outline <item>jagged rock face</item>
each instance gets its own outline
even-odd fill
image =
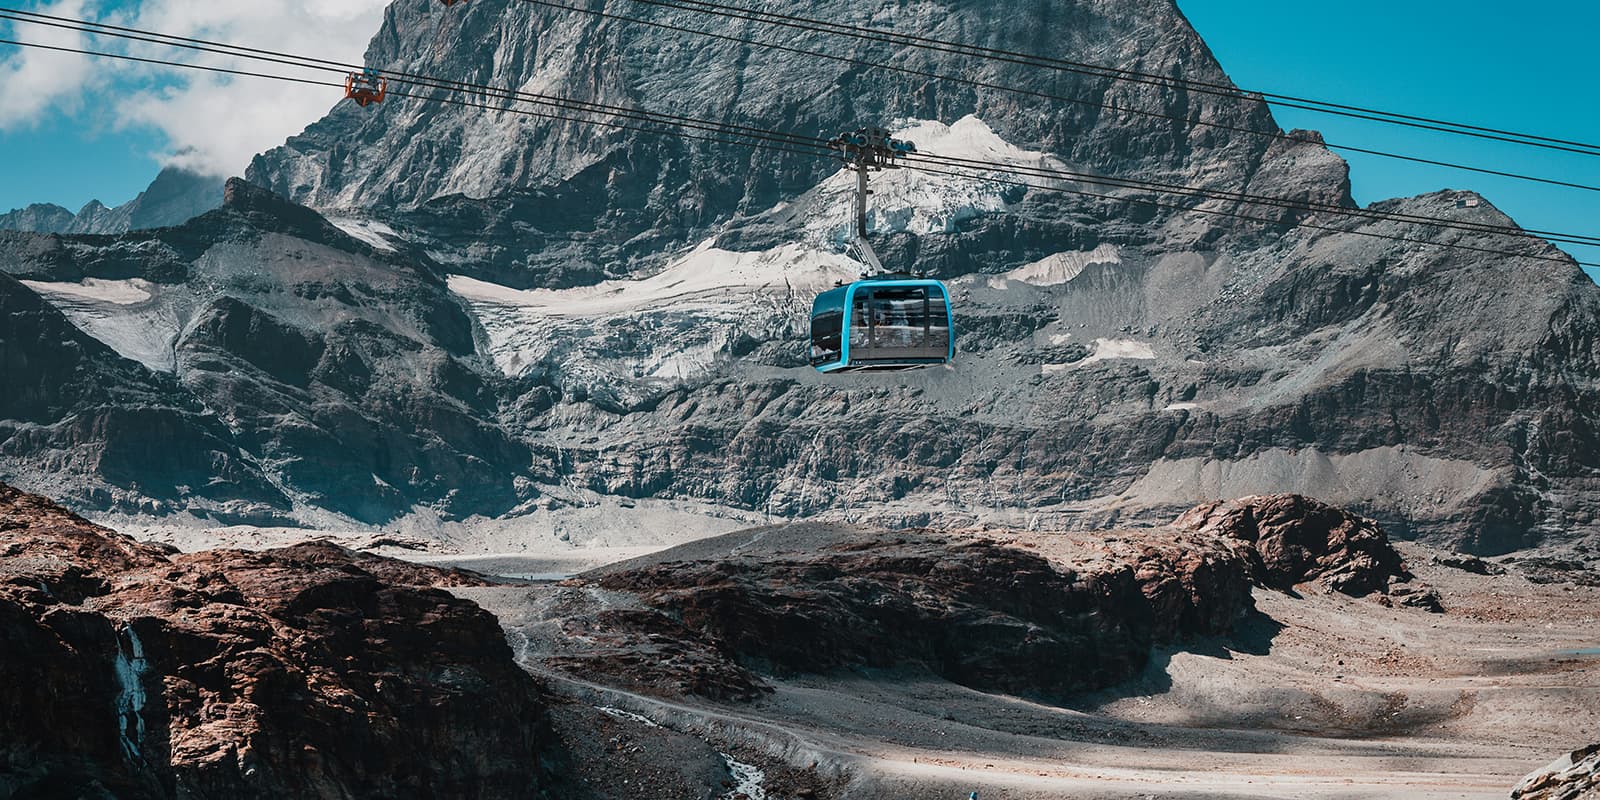
[[[1287,591],[1304,582],[1318,580],[1331,589],[1359,597],[1384,589],[1392,582],[1410,580],[1411,575],[1377,523],[1347,511],[1297,495],[1280,495],[1239,499],[1197,506],[1179,517],[1172,526],[1198,533],[1224,536],[1249,543],[1256,556],[1254,580],[1273,588]]]
[[[1380,518],[1395,530],[1480,552],[1503,552],[1600,521],[1593,491],[1599,298],[1575,265],[1444,250],[1363,235],[1455,242],[1540,256],[1555,251],[1530,241],[1208,203],[1201,208],[1353,230],[1290,229],[1116,201],[893,174],[878,180],[873,223],[885,262],[955,279],[961,374],[820,380],[803,369],[804,315],[809,294],[854,271],[825,252],[843,235],[845,198],[831,164],[621,131],[608,134],[562,122],[399,100],[363,110],[346,104],[252,166],[251,179],[318,207],[360,206],[443,258],[449,271],[504,285],[570,290],[530,299],[467,287],[498,367],[541,386],[510,418],[563,455],[577,483],[608,494],[686,496],[798,517],[884,503],[874,520],[907,525],[954,513],[974,522],[1044,509],[1092,527],[1131,513],[1159,520],[1206,499],[1272,491],[1313,493]],[[1238,128],[1233,131],[902,76],[512,2],[449,10],[418,1],[395,4],[368,56],[373,65],[809,134],[871,120],[936,120],[950,129],[910,122],[928,152],[977,147],[979,156],[1348,205],[1348,172],[1314,132],[1293,132],[1300,144],[1243,133],[1278,130],[1262,104],[911,51],[892,54],[906,66]],[[986,4],[953,1],[871,6],[809,4],[799,13],[1223,84],[1228,80],[1172,5],[1055,1],[999,16]],[[723,295],[686,293],[584,312],[594,295],[635,290],[627,280],[575,289],[606,276],[732,271],[727,257],[683,248],[708,243],[745,259]],[[1376,210],[1514,225],[1487,203],[1458,209],[1465,195],[1449,192],[1374,205]],[[697,17],[641,5],[628,14],[692,27]],[[797,35],[792,45],[843,52],[841,41]],[[869,45],[855,45],[851,56],[887,58]]]
[[[447,9],[419,0],[394,3],[365,60],[381,68],[730,123],[826,137],[868,123],[981,116],[1010,141],[1106,171],[1212,184],[1245,184],[1270,158],[1268,140],[1205,127],[1184,128],[1150,113],[1276,132],[1264,103],[1174,90],[1148,90],[1104,79],[989,61],[967,62],[918,51],[735,23],[638,3],[609,11],[652,22],[703,29],[1039,92],[1083,98],[1082,104],[1043,104],[1035,98],[709,39],[691,34],[505,0]],[[816,184],[836,166],[815,156],[681,140],[675,137],[399,98],[361,110],[348,103],[251,165],[249,179],[317,208],[397,209],[408,230],[450,255],[460,271],[515,286],[561,286],[591,275],[625,273],[679,245],[697,241],[734,216],[759,214]],[[1172,2],[1052,0],[996,16],[990,4],[969,0],[863,5],[829,1],[791,9],[806,15],[1089,61],[1227,85],[1228,79]],[[970,239],[942,243],[948,261],[984,257],[993,238],[1015,234],[1008,219],[982,219]],[[1030,239],[1075,232],[1047,209]],[[1339,200],[1344,189],[1335,183],[1305,182],[1301,192]]]
[[[1600,791],[1600,743],[1576,750],[1553,762],[1545,768],[1529,775],[1511,793],[1512,800],[1581,800]]]
[[[1243,558],[1215,541],[1193,550],[1154,544],[1129,555],[1077,570],[1062,568],[1024,550],[982,541],[954,542],[912,534],[831,545],[809,556],[788,553],[666,563],[611,572],[595,579],[598,588],[634,594],[741,664],[766,672],[822,672],[843,667],[894,667],[919,665],[950,680],[979,689],[1054,696],[1109,686],[1132,676],[1146,665],[1152,645],[1225,632],[1251,604]],[[627,672],[627,663],[606,668]]]
[[[0,695],[0,795],[141,798],[194,797],[542,797],[558,751],[548,732],[536,686],[516,664],[493,616],[431,585],[463,581],[463,577],[353,554],[329,545],[308,545],[259,553],[223,551],[179,556],[97,527],[43,500],[0,485],[0,653],[0,679],[19,690]]]
[[[35,237],[5,270],[29,279],[27,287],[5,276],[4,354],[21,391],[0,399],[6,418],[45,427],[22,427],[6,441],[7,475],[41,486],[46,465],[56,490],[84,505],[160,512],[186,508],[227,520],[269,520],[305,506],[337,511],[361,521],[382,522],[425,502],[448,513],[502,513],[520,500],[533,457],[495,423],[498,377],[478,368],[472,321],[427,263],[353,239],[317,214],[235,181],[224,208],[176,228],[114,238]],[[29,288],[52,297],[81,326],[117,352],[81,333]]]
[[[62,313],[9,275],[0,274],[0,369],[6,376],[6,390],[0,396],[0,460],[8,477],[22,477],[34,485],[77,486],[77,500],[84,505],[154,511],[162,504],[204,498],[207,502],[267,508],[288,506],[284,498],[239,446],[235,434],[169,375],[151,372],[74,327]],[[110,487],[122,487],[126,493],[119,498]]]
[[[54,204],[36,204],[0,215],[0,230],[46,233],[81,234],[116,234],[131,231],[179,225],[221,205],[224,179],[219,177],[201,175],[181,168],[167,167],[160,172],[147,189],[125,204],[110,209],[98,201],[87,203],[77,214]]]
[[[65,232],[74,220],[74,214],[66,208],[54,204],[36,203],[19,209],[15,209],[0,216],[0,229],[31,232],[54,233]]]

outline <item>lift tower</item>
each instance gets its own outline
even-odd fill
[[[887,130],[879,128],[864,128],[851,132],[842,133],[828,141],[829,148],[835,151],[840,159],[857,173],[856,207],[856,224],[849,245],[863,264],[878,274],[886,272],[867,239],[867,202],[871,192],[868,187],[868,172],[901,168],[904,156],[917,151],[913,142],[892,138]]]

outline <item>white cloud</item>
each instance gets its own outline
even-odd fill
[[[326,113],[340,98],[339,89],[26,50],[0,64],[0,127],[25,124],[52,110],[75,115],[103,107],[121,127],[152,127],[165,134],[171,150],[159,155],[167,161],[217,175],[240,175],[254,154],[277,145]],[[38,9],[44,13],[105,21],[134,28],[359,64],[368,42],[378,29],[388,0],[214,0],[143,0],[137,6],[108,13],[81,0],[61,0]],[[58,32],[49,43],[119,51],[172,60],[339,82],[339,74],[298,70],[280,65],[103,38],[87,42],[77,34]],[[49,34],[29,30],[30,37],[43,42]],[[18,32],[36,27],[17,23]]]
[[[9,47],[15,54],[0,62],[0,131],[11,130],[31,124],[53,106],[71,114],[82,110],[83,96],[97,84],[89,57],[81,55],[30,48]],[[11,23],[7,38],[25,42],[82,49],[87,43],[82,35],[55,28]],[[40,13],[77,17],[83,13],[84,0],[61,0],[40,6]]]

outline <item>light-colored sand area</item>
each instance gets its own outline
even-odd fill
[[[139,539],[172,545],[186,552],[220,549],[264,550],[311,541],[330,541],[352,549],[433,565],[464,568],[521,580],[557,578],[760,523],[761,515],[693,501],[633,500],[585,494],[572,505],[553,508],[535,508],[513,518],[448,521],[419,513],[379,526],[367,526],[344,519],[327,519],[311,527],[219,526],[192,519],[159,520],[107,517],[95,521]]]

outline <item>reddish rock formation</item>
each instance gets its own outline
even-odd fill
[[[93,525],[43,500],[0,486],[0,682],[9,689],[0,693],[0,796],[306,798],[383,797],[519,798],[540,796],[555,753],[536,686],[514,661],[496,620],[480,608],[429,585],[471,579],[316,544],[258,553],[225,551],[178,556]]]
[[[1223,536],[1249,543],[1255,552],[1253,578],[1267,587],[1286,590],[1306,581],[1319,580],[1327,587],[1356,597],[1384,590],[1393,581],[1407,581],[1411,576],[1380,526],[1374,521],[1303,496],[1282,494],[1250,497],[1200,505],[1181,515],[1172,526],[1197,533]]]
[[[1235,620],[1254,605],[1249,598],[1250,568],[1247,548],[1235,546],[1229,540],[1162,529],[1146,532],[1129,532],[1106,545],[1113,555],[1130,563],[1142,593],[1150,604],[1158,638],[1164,641],[1228,631]]]

